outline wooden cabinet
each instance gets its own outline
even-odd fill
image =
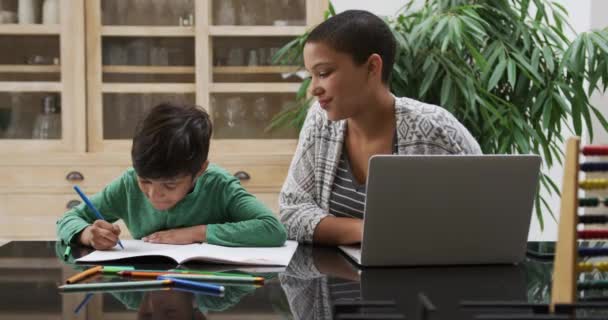
[[[243,185],[277,212],[277,197],[296,145],[297,133],[293,128],[269,132],[265,129],[272,117],[294,100],[301,81],[297,66],[275,66],[270,63],[271,56],[283,45],[322,20],[328,0],[60,0],[59,24],[20,23],[16,21],[0,21],[0,45],[13,47],[0,53],[0,218],[15,224],[0,231],[0,238],[54,238],[54,220],[62,214],[70,201],[77,200],[72,190],[74,183],[82,186],[88,194],[96,192],[130,166],[130,147],[135,125],[149,108],[163,101],[194,103],[209,111],[215,126],[211,144],[210,160],[240,177]],[[0,0],[0,10],[18,13],[19,9],[15,0]],[[37,217],[43,220],[28,229],[18,222]]]

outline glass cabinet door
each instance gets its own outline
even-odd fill
[[[304,76],[298,65],[273,65],[271,59],[281,47],[306,31],[311,24],[318,21],[327,5],[325,0],[87,0],[87,61],[88,137],[90,150],[96,152],[111,150],[126,151],[130,146],[133,126],[149,108],[166,98],[197,104],[209,112],[214,122],[214,139],[228,141],[219,145],[221,150],[234,151],[233,145],[253,142],[252,151],[275,150],[275,145],[288,146],[284,151],[291,152],[296,143],[297,133],[295,129],[266,130],[272,119],[295,100],[295,95]]]
[[[295,94],[287,93],[219,93],[212,95],[211,100],[212,117],[214,124],[214,137],[217,139],[296,139],[298,134],[297,129],[289,127],[272,130],[268,130],[272,117],[290,107],[295,99]]]
[[[129,26],[190,26],[194,25],[194,4],[195,0],[101,0],[101,19],[102,25]]]
[[[162,102],[170,102],[195,103],[195,43],[194,20],[195,0],[92,0],[90,9],[87,9],[87,19],[90,27],[88,49],[88,55],[95,59],[89,59],[88,64],[90,72],[88,87],[89,122],[89,146],[91,151],[125,150],[129,147],[135,126],[143,117],[146,111]]]
[[[153,107],[161,103],[194,104],[195,100],[194,94],[142,93],[105,93],[103,96],[103,140],[118,140],[122,139],[131,140],[133,137],[136,125],[143,117],[146,112]]]
[[[0,92],[0,139],[17,140],[29,139],[27,140],[57,140],[62,138],[62,127],[60,94],[56,92]]]
[[[306,19],[306,0],[213,0],[212,21],[214,25],[273,26],[305,26],[307,22]]]
[[[319,6],[319,1],[309,0],[261,0],[257,1],[239,0],[211,0],[210,38],[211,56],[211,85],[209,102],[215,127],[214,138],[225,141],[216,143],[232,145],[240,142],[254,145],[261,150],[271,150],[277,152],[290,152],[294,148],[298,133],[296,128],[269,129],[269,126],[276,115],[293,105],[300,84],[306,76],[297,60],[291,65],[274,65],[272,59],[281,48],[298,36],[305,33],[310,23],[314,20],[309,13]],[[276,140],[293,141],[289,145]],[[278,150],[286,146],[286,150]]]
[[[0,0],[0,49],[0,95],[0,150],[7,150],[12,152],[71,151],[85,149],[84,138],[85,119],[77,120],[74,115],[82,113],[75,108],[84,108],[84,59],[73,59],[84,50],[84,19],[63,19],[67,16],[84,17],[84,2],[79,1],[69,2],[62,0]],[[72,63],[66,64],[62,63],[64,58]]]

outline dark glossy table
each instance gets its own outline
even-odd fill
[[[0,247],[0,276],[1,282],[0,319],[358,319],[474,319],[482,314],[504,314],[503,310],[492,310],[462,307],[461,302],[508,301],[543,303],[549,302],[552,258],[544,254],[553,250],[553,243],[529,243],[529,249],[538,254],[517,265],[451,267],[384,268],[357,269],[335,248],[300,246],[288,268],[252,268],[239,270],[263,275],[268,279],[263,287],[227,286],[223,298],[172,290],[96,293],[78,313],[74,312],[87,293],[59,293],[57,289],[67,278],[87,267],[72,263],[73,259],[87,253],[87,248],[73,248],[71,257],[65,262],[62,256],[64,247],[60,243],[39,241],[16,241]],[[171,268],[176,266],[156,260],[131,260],[123,263],[146,269]],[[233,270],[239,267],[194,264],[181,267],[204,270]],[[100,276],[86,281],[112,281],[111,276]]]

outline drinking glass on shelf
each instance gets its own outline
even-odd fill
[[[229,52],[228,48],[224,47],[216,47],[214,48],[213,57],[213,62],[214,66],[223,66],[227,65],[228,57],[228,52]]]
[[[166,0],[154,0],[156,1],[151,1],[151,7],[152,15],[151,15],[156,23],[154,24],[161,25],[170,25],[169,21],[168,21],[165,9],[165,5],[166,6],[168,1]]]
[[[256,49],[252,49],[249,51],[247,65],[250,66],[255,66],[259,65],[259,61],[257,51]]]
[[[236,25],[236,12],[234,2],[233,0],[218,0],[213,3],[218,5],[217,12],[217,18],[216,25]]]
[[[167,48],[163,47],[154,47],[151,49],[150,56],[150,63],[151,65],[162,66],[167,66],[169,62],[167,61],[169,60],[168,56],[168,52]]]
[[[258,19],[257,19],[256,15],[259,8],[259,3],[256,1],[241,1],[239,8],[239,19],[240,25],[256,25]]]
[[[42,24],[59,24],[60,6],[60,0],[44,0],[42,7]]]
[[[224,107],[225,112],[225,116],[227,123],[226,123],[228,127],[233,128],[242,122],[243,119],[245,118],[246,112],[245,104],[243,98],[239,97],[231,97],[226,100],[226,104]]]
[[[40,12],[40,5],[39,1],[35,0],[18,0],[18,19],[20,24],[35,24],[39,22]]]
[[[261,47],[257,49],[258,53],[258,57],[259,65],[268,65],[268,49],[263,47]]]
[[[255,99],[253,105],[253,114],[255,119],[260,122],[265,123],[270,117],[270,107],[267,98],[262,96]]]
[[[131,41],[128,46],[128,65],[149,65],[149,45],[145,39],[137,39]]]
[[[43,103],[41,113],[36,118],[32,134],[32,139],[59,139],[61,136],[61,122],[60,105],[58,102],[58,96],[54,95],[48,95],[43,98]]]
[[[115,0],[114,3],[114,8],[115,12],[112,16],[115,18],[114,23],[117,25],[125,25],[131,22],[127,19],[129,19],[128,14],[130,10],[129,5],[130,7],[130,1],[126,0]]]
[[[274,57],[280,49],[277,47],[270,47],[272,48],[268,48],[269,53],[268,56],[268,60],[267,60],[269,65],[271,65],[274,63],[272,62]]]
[[[243,66],[244,64],[244,57],[243,48],[241,48],[235,47],[230,49],[228,54],[227,65],[232,66]]]

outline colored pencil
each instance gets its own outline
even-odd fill
[[[102,215],[93,204],[80,188],[78,186],[74,185],[74,189],[77,193],[82,199],[85,203],[94,213],[97,218],[97,219],[106,221],[105,220],[105,219]],[[124,247],[121,242],[118,238],[118,243],[120,247],[124,250]]]
[[[122,276],[129,277],[147,277],[151,278],[161,276],[184,279],[187,279],[199,281],[213,282],[218,281],[230,283],[260,284],[264,283],[264,277],[255,277],[247,276],[243,277],[210,275],[202,274],[175,273],[167,272],[149,272],[127,271],[121,271],[117,273]]]
[[[90,301],[93,296],[93,293],[87,293],[85,297],[82,301],[76,308],[74,311],[74,314],[78,314],[83,307]]]
[[[164,276],[160,276],[156,279],[163,280],[170,280],[177,287],[181,287],[189,289],[205,291],[206,292],[212,292],[222,294],[225,290],[224,286],[218,285],[205,283],[180,279]]]
[[[224,276],[245,277],[253,277],[253,275],[241,273],[237,273],[217,272],[201,271],[197,270],[177,269],[171,269],[166,271],[169,272],[181,273],[192,274],[198,274],[213,275]]]
[[[66,282],[68,284],[72,284],[77,282],[97,273],[101,272],[102,268],[102,266],[95,266],[77,274],[67,279]]]
[[[168,273],[194,274],[215,275],[222,276],[245,277],[254,277],[253,275],[247,274],[233,273],[219,272],[201,271],[197,270],[177,269],[160,270],[156,269],[138,269],[136,270],[132,269],[118,270],[121,271],[128,271],[145,272]]]
[[[117,273],[121,271],[124,271],[135,270],[135,268],[131,266],[103,266],[102,272],[105,273]]]
[[[113,282],[94,283],[76,284],[63,285],[59,287],[60,291],[68,292],[79,291],[91,291],[100,289],[106,291],[110,291],[113,289],[128,289],[151,288],[161,288],[172,284],[173,282],[169,279],[159,279],[161,280],[141,281]]]
[[[64,260],[68,260],[69,257],[71,253],[71,247],[68,245],[65,250],[64,253],[64,257],[63,255]]]

